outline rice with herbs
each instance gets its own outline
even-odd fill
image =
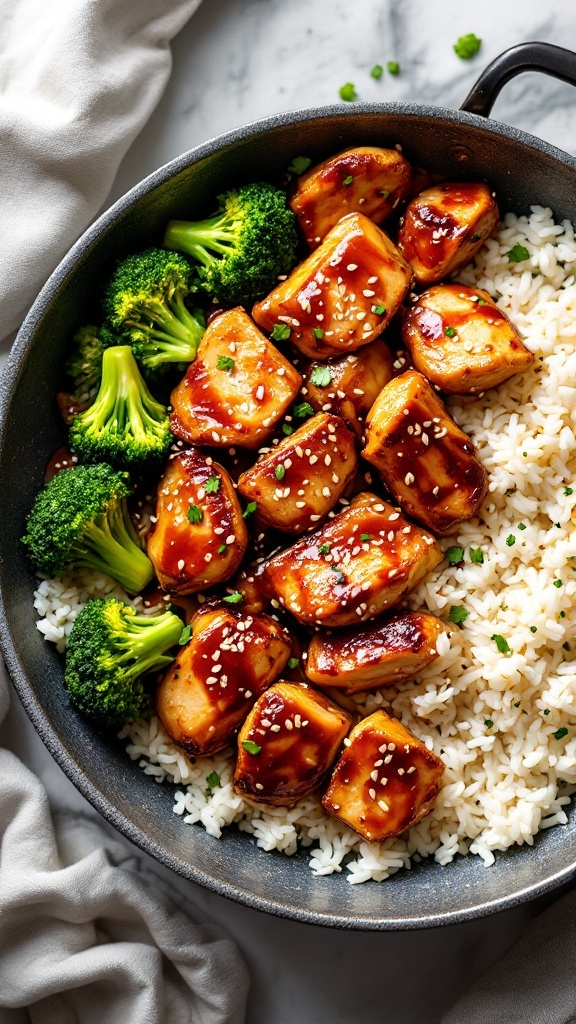
[[[409,607],[426,609],[448,622],[462,620],[440,639],[439,658],[412,683],[352,698],[362,715],[381,707],[395,715],[447,764],[444,785],[430,814],[402,837],[371,845],[323,811],[318,796],[306,798],[293,808],[254,806],[232,791],[233,757],[228,751],[193,763],[167,736],[157,718],[136,722],[123,730],[129,756],[157,781],[175,783],[174,811],[188,824],[200,824],[215,838],[232,823],[252,835],[260,848],[294,854],[299,843],[309,849],[311,870],[318,875],[346,869],[350,883],[384,879],[417,858],[431,856],[446,865],[458,854],[477,854],[490,866],[494,851],[533,841],[539,829],[567,822],[566,810],[576,783],[576,635],[576,532],[571,516],[576,499],[576,241],[571,223],[555,224],[549,210],[533,206],[530,218],[507,215],[501,228],[460,276],[460,281],[486,289],[511,318],[537,359],[534,368],[480,397],[452,397],[447,404],[456,421],[471,436],[491,479],[481,518],[464,523],[457,534],[442,541],[443,548],[462,546],[465,563],[434,571],[406,600]],[[39,630],[62,651],[73,620],[89,595],[112,593],[126,600],[119,588],[99,575],[84,571],[68,581],[42,581],[36,594]],[[515,263],[506,256],[517,242],[528,250],[529,258]]]

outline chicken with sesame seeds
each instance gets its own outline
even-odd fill
[[[352,721],[351,716],[324,695],[304,684],[277,682],[259,698],[246,719],[238,736],[238,756],[234,778],[234,790],[242,796],[266,804],[277,806],[290,806],[316,790],[322,783],[335,760]]]
[[[314,359],[323,359],[345,354],[373,341],[382,333],[402,303],[409,289],[412,276],[411,268],[393,242],[370,220],[361,214],[351,213],[339,221],[326,236],[318,248],[265,298],[254,306],[252,314],[258,325],[271,332],[283,328],[284,337],[304,354]]]
[[[454,273],[470,261],[495,229],[499,218],[499,210],[490,188],[484,183],[467,182],[461,183],[445,182],[424,190],[410,202],[401,221],[398,236],[398,247],[411,265],[417,284],[426,286],[437,282]]]
[[[398,685],[412,678],[438,657],[437,644],[440,635],[448,633],[445,626],[435,615],[419,612],[407,612],[393,617],[383,622],[363,628],[327,634],[316,633],[310,644],[305,667],[307,677],[318,686],[343,689],[348,693],[372,690],[391,685]]]
[[[245,501],[256,501],[260,518],[280,531],[299,534],[315,528],[319,522],[327,516],[356,473],[358,465],[355,437],[341,418],[324,413],[318,413],[258,460],[253,467],[241,475],[238,482],[238,489]]]
[[[248,536],[241,509],[230,476],[224,468],[196,449],[190,449],[171,458],[159,484],[156,509],[148,539],[148,556],[152,562],[161,586],[175,593],[190,594],[225,581],[238,569],[247,547]]]
[[[345,626],[370,620],[392,606],[442,561],[442,551],[434,538],[406,520],[399,511],[372,494],[365,492],[358,495],[350,505],[319,529],[273,557],[262,567],[263,584],[280,605],[305,624],[323,626]]]
[[[422,293],[404,313],[402,327],[402,336],[417,369],[444,392],[451,394],[474,394],[498,385],[533,364],[535,358],[524,345],[517,331],[506,315],[500,310],[487,292],[459,284],[439,284]]]
[[[203,756],[215,753],[228,745],[254,703],[263,692],[280,674],[290,656],[291,642],[283,628],[267,616],[255,616],[221,607],[201,609],[192,619],[191,639],[181,650],[158,686],[156,698],[157,713],[170,737],[190,755]]]
[[[428,382],[419,372],[409,370],[385,386],[369,414],[366,424],[366,446],[363,452],[364,458],[378,469],[387,488],[408,515],[439,535],[447,535],[460,523],[477,514],[487,491],[487,476],[470,438],[456,424]]]
[[[340,416],[360,434],[361,425],[381,390],[393,375],[391,351],[383,340],[377,340],[353,353],[329,363],[311,362],[303,372],[304,380],[302,392],[315,410],[329,412]]]
[[[380,709],[357,724],[345,742],[345,747],[337,763],[322,801],[325,810],[349,826],[370,842],[380,842],[400,834],[417,823],[429,813],[439,792],[445,767],[443,762],[397,720]]]
[[[302,379],[295,368],[258,329],[243,309],[239,307],[220,313],[209,324],[201,340],[195,361],[191,363],[185,376],[172,393],[171,400],[173,408],[170,423],[173,434],[187,442],[212,447],[235,445],[251,449],[256,448],[268,437],[298,392]]]
[[[315,249],[329,231],[345,214],[359,212],[378,224],[385,220],[400,203],[409,196],[411,184],[411,166],[398,150],[366,146],[360,146],[342,152],[325,160],[300,176],[289,204],[297,216],[310,249]]]

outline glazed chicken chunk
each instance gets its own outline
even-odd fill
[[[296,190],[289,204],[297,216],[302,230],[311,249],[315,248],[344,215],[358,211],[379,225],[409,194],[411,182],[411,167],[398,150],[366,146],[362,146],[344,151],[315,166],[299,177]]]
[[[392,377],[392,356],[389,348],[382,340],[378,340],[349,355],[329,363],[311,362],[305,370],[302,392],[314,409],[337,414],[356,429],[366,416],[381,390]]]
[[[320,246],[265,298],[254,307],[253,316],[257,323],[268,331],[283,331],[292,344],[309,357],[322,359],[345,354],[373,341],[385,328],[401,304],[409,288],[412,274],[409,265],[391,240],[370,220],[361,214],[353,213],[343,218],[326,236]]]
[[[406,520],[399,511],[372,494],[366,492],[357,496],[350,505],[321,528],[269,560],[262,570],[266,586],[277,601],[303,623],[324,626],[344,626],[369,620],[396,603],[401,596],[418,584],[423,577],[440,563],[443,554],[434,538]]]
[[[486,474],[470,439],[454,422],[426,379],[416,371],[407,371],[385,386],[367,418],[365,458],[378,469],[388,489],[407,514],[437,534],[448,534],[461,522],[474,516],[478,511],[487,490]]]
[[[254,616],[223,607],[198,612],[191,621],[192,633],[190,641],[182,648],[160,683],[156,698],[157,713],[168,733],[188,754],[202,756],[214,753],[227,745],[259,696],[280,674],[290,655],[291,643],[284,630],[268,616]]]
[[[452,394],[474,394],[500,384],[533,363],[534,357],[523,344],[518,333],[506,315],[499,309],[487,292],[459,284],[444,284],[435,286],[420,295],[413,306],[407,310],[403,318],[402,335],[416,368],[443,391]]]
[[[362,720],[352,731],[332,775],[328,788],[321,801],[325,810],[341,820],[370,842],[379,842],[398,835],[417,823],[428,814],[438,793],[445,768],[444,763],[398,721],[380,710]]]
[[[499,214],[498,207],[488,186],[483,183],[466,182],[462,183],[443,183],[427,189],[410,202],[401,221],[398,237],[398,245],[411,266],[417,283],[426,286],[437,282],[456,271],[470,261],[497,225]]]
[[[236,307],[215,317],[208,326],[200,342],[196,358],[190,365],[185,376],[172,393],[171,429],[176,436],[194,444],[220,447],[234,445],[252,449],[258,447],[270,433],[298,392],[302,379],[293,366],[258,329],[242,308]]]
[[[238,757],[234,779],[235,792],[259,802],[279,806],[292,805],[318,788],[334,762],[351,723],[350,715],[323,695],[306,685],[278,682],[268,689],[258,700],[246,719],[238,736]]]
[[[356,472],[358,463],[355,438],[341,418],[324,413],[318,413],[259,459],[253,467],[241,475],[238,482],[238,490],[248,502],[255,501],[262,519],[279,530],[299,534],[311,529],[330,512]]]
[[[159,484],[155,515],[148,539],[148,552],[161,586],[178,594],[190,594],[225,581],[237,570],[247,547],[248,536],[241,509],[230,477],[224,468],[196,449],[190,449],[171,458]]]
[[[318,685],[345,689],[347,693],[376,689],[394,684],[398,685],[413,677],[438,657],[437,642],[440,635],[447,632],[444,624],[430,613],[408,612],[393,617],[383,622],[359,629],[325,634],[317,633],[310,643],[305,668],[307,677]]]

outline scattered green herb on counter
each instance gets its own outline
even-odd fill
[[[180,646],[184,646],[190,639],[192,635],[192,628],[191,624],[184,627],[181,633],[178,643]]]
[[[275,467],[274,474],[276,481],[280,481],[284,478],[286,470],[284,465],[279,464]]]
[[[288,167],[288,171],[296,175],[300,175],[311,166],[312,162],[310,158],[303,156],[296,156]]]
[[[375,80],[379,80],[382,76],[383,72],[383,66],[379,64],[375,64],[372,68],[370,72],[371,77],[375,79]]]
[[[223,598],[223,601],[229,604],[238,604],[244,600],[244,595],[239,592],[234,592],[233,594],[227,595]]]
[[[203,518],[204,513],[200,507],[196,505],[191,505],[188,510],[187,515],[188,519],[191,524],[197,524],[201,522]]]
[[[291,335],[291,328],[288,324],[280,323],[276,323],[273,328],[271,335],[271,339],[275,341],[285,341],[289,339]]]
[[[357,99],[357,95],[355,87],[352,82],[346,82],[339,90],[339,95],[342,100],[346,102],[352,102]]]
[[[322,388],[329,386],[332,382],[332,375],[329,367],[321,366],[316,366],[313,370],[310,377],[310,382],[314,385]]]
[[[210,494],[217,493],[220,487],[220,483],[221,481],[219,476],[212,476],[207,479],[205,486],[205,493]]]
[[[478,52],[483,41],[473,33],[469,33],[459,37],[457,41],[453,46],[453,50],[460,59],[464,60],[468,60],[474,57]]]
[[[445,557],[450,565],[457,565],[464,560],[464,548],[459,546],[452,546],[445,551]]]
[[[508,257],[508,261],[512,263],[517,263],[525,261],[529,258],[529,253],[526,247],[517,242],[505,255]]]
[[[386,65],[387,72],[392,75],[398,75],[400,72],[400,64],[396,61],[389,61]]]
[[[475,564],[483,564],[484,560],[483,551],[479,548],[472,548],[472,546],[469,550],[470,558],[471,562]]]
[[[458,625],[462,625],[466,620],[470,614],[468,610],[462,606],[451,606],[449,613],[449,618],[451,622]]]
[[[490,637],[496,644],[499,653],[509,653],[511,649],[510,648],[508,643],[504,637],[499,634],[494,634]]]
[[[262,748],[258,744],[251,740],[243,740],[242,743],[243,748],[251,755],[255,755],[259,754]]]
[[[229,371],[233,370],[235,366],[235,360],[228,356],[224,356],[220,355],[217,359],[217,363],[216,365],[218,370]]]

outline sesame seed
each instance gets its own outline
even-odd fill
[[[371,788],[369,788],[368,792],[371,799],[374,800],[376,799],[376,793],[375,789]]]
[[[407,486],[409,486],[413,483],[415,479],[413,474],[410,472],[408,472],[405,477],[404,481]]]
[[[325,497],[330,497],[331,493],[330,489],[328,486],[324,486],[322,490],[322,495]]]
[[[367,283],[370,284],[376,283],[378,279],[377,276],[372,276],[368,279]]]
[[[416,766],[413,765],[407,769],[407,774],[411,774],[412,773],[416,770]]]
[[[351,263],[349,264],[348,264],[346,269],[351,272],[355,271],[357,268],[357,264]]]
[[[376,782],[378,778],[378,774],[377,770],[373,770],[370,774],[370,778],[375,782]]]
[[[378,806],[384,811],[387,812],[389,809],[389,805],[387,804],[385,800],[380,799],[378,802]]]
[[[401,776],[405,773],[405,770],[402,768],[398,768],[398,775]]]
[[[389,764],[392,760],[392,756],[393,755],[389,754],[384,758],[384,764]]]
[[[279,724],[274,724],[270,726],[270,731],[275,732],[275,733],[280,731],[280,727],[281,728]]]
[[[351,742],[353,742],[347,737],[343,740],[344,746],[348,747],[351,746]]]
[[[372,297],[375,295],[375,291],[370,289],[364,289],[362,294],[366,297]]]
[[[259,783],[255,783],[255,788],[260,791],[262,791],[264,788],[263,784]]]
[[[184,569],[185,565],[185,561],[184,559],[180,559],[178,562],[177,566],[179,571],[181,571]]]
[[[290,731],[294,728],[293,722],[289,719],[286,719],[285,723],[284,723],[287,730]]]
[[[211,553],[207,553],[204,557],[205,562],[207,562],[207,563],[211,561],[213,556],[212,555]]]

